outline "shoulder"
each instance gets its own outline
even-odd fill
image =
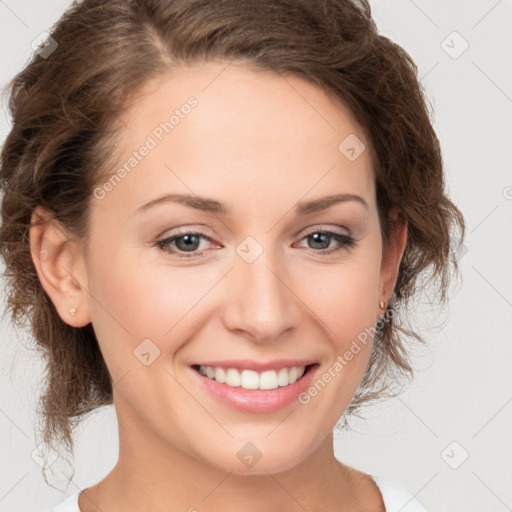
[[[63,502],[57,506],[48,511],[50,512],[80,512],[78,504],[78,500],[79,492],[78,492],[68,497],[64,502]]]
[[[372,475],[370,475],[377,485],[382,495],[386,510],[386,512],[426,512],[426,510],[409,492],[399,485],[385,479]]]

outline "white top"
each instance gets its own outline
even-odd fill
[[[411,495],[402,487],[394,483],[375,476],[371,475],[381,492],[386,512],[426,512],[426,509]],[[69,497],[62,503],[48,512],[80,512],[78,504],[79,491]]]

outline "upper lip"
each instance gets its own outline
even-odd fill
[[[226,368],[224,369],[232,368],[242,370],[246,369],[260,372],[270,370],[277,370],[282,368],[301,367],[305,367],[316,363],[316,361],[308,359],[282,359],[264,362],[260,362],[253,360],[244,360],[241,359],[237,360],[228,360],[206,361],[195,363],[195,365],[200,365],[204,366]]]

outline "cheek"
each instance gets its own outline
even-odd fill
[[[369,259],[365,261],[355,259],[337,267],[336,271],[332,268],[315,271],[315,287],[310,283],[307,302],[315,313],[335,347],[337,353],[344,350],[359,334],[375,324],[378,304],[379,278],[379,263],[375,260]]]
[[[139,249],[128,249],[117,251],[105,243],[100,252],[92,247],[91,256],[89,287],[91,297],[90,304],[93,324],[100,344],[108,345],[108,350],[122,347],[124,353],[130,354],[144,339],[150,339],[157,345],[160,351],[175,351],[178,347],[173,345],[172,340],[185,340],[193,334],[189,332],[196,324],[193,320],[200,309],[201,300],[218,279],[217,275],[212,275],[199,267],[171,267],[160,260],[156,263],[141,260]]]

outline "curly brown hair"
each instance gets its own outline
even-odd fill
[[[7,86],[12,126],[1,151],[0,185],[3,193],[0,241],[8,285],[8,306],[15,324],[29,327],[46,360],[47,386],[40,400],[44,439],[47,443],[64,442],[69,450],[73,449],[72,428],[86,413],[112,402],[112,382],[91,325],[75,329],[62,321],[40,282],[30,253],[29,234],[32,213],[37,206],[47,207],[66,230],[83,241],[87,237],[89,204],[93,187],[104,179],[114,157],[121,117],[146,82],[167,73],[174,66],[212,60],[239,61],[254,69],[294,76],[310,82],[347,107],[367,134],[374,168],[378,210],[384,245],[394,228],[387,214],[396,206],[408,224],[408,238],[390,308],[396,313],[378,329],[367,370],[346,414],[355,413],[363,403],[388,395],[395,384],[413,376],[406,338],[424,341],[414,328],[406,328],[407,304],[423,287],[427,276],[442,303],[446,302],[451,266],[458,272],[453,241],[463,242],[465,228],[463,215],[446,195],[442,157],[416,66],[405,50],[378,33],[367,0],[114,0],[85,0],[74,3],[49,33],[59,46],[48,56],[48,48],[37,51],[27,65]],[[451,228],[459,228],[457,237]]]

